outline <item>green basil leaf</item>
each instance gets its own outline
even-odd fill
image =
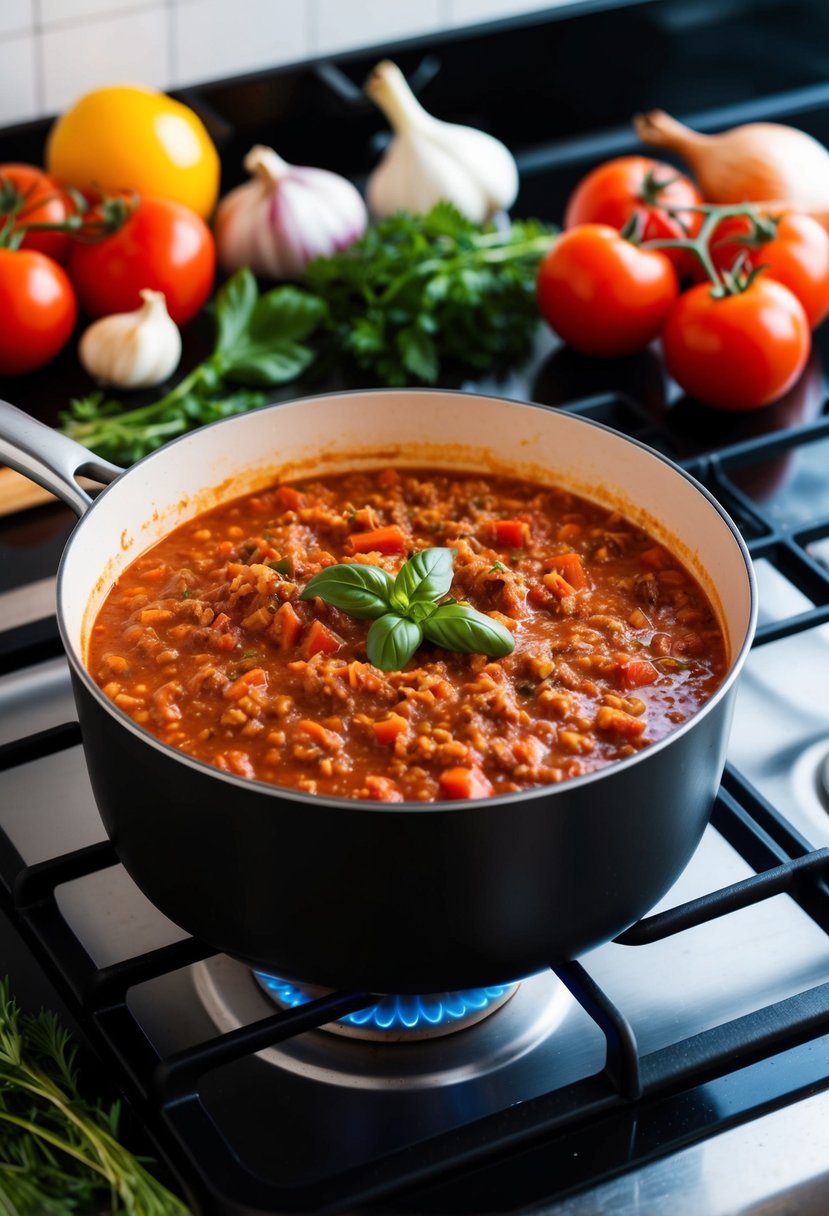
[[[437,601],[449,592],[453,577],[453,559],[457,550],[435,547],[419,551],[405,562],[396,576],[390,601],[392,606],[400,611],[406,611],[411,604]]]
[[[217,331],[215,353],[221,356],[228,355],[247,331],[257,303],[258,290],[255,278],[250,269],[245,267],[239,270],[228,279],[217,292],[215,302],[215,315]]]
[[[309,580],[299,598],[305,600],[317,597],[359,619],[378,618],[389,611],[389,599],[393,585],[392,576],[384,570],[375,566],[356,564],[338,564],[323,569]]]
[[[514,648],[513,634],[504,626],[466,604],[448,603],[439,606],[422,623],[423,635],[430,641],[447,649],[464,653],[480,653],[495,658],[510,654]]]
[[[267,291],[257,301],[250,319],[250,336],[253,343],[263,345],[305,341],[327,314],[327,306],[319,297],[293,286],[280,286]]]
[[[227,358],[223,366],[225,379],[247,385],[266,387],[282,384],[297,378],[312,362],[314,354],[310,348],[300,343],[291,341],[276,341],[270,344],[258,343],[240,343]]]
[[[366,643],[367,657],[373,665],[385,671],[400,671],[418,649],[423,637],[422,627],[406,617],[388,612],[373,622],[368,632]]]

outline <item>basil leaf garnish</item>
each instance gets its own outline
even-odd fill
[[[422,632],[428,640],[450,650],[466,653],[482,653],[494,658],[510,654],[514,648],[513,634],[504,626],[466,604],[448,603],[440,605],[422,623]]]
[[[371,565],[353,564],[338,564],[323,569],[311,578],[300,595],[300,599],[305,600],[317,597],[359,619],[378,618],[389,611],[389,599],[394,583],[392,576],[385,570]]]
[[[387,613],[375,620],[369,630],[366,641],[367,658],[374,666],[386,671],[397,671],[403,668],[418,648],[423,638],[423,631],[420,625],[406,617],[391,612]]]
[[[453,559],[457,551],[445,548],[433,547],[417,552],[403,564],[395,579],[391,599],[392,606],[402,612],[415,603],[434,603],[448,593],[453,580]]]
[[[507,628],[465,603],[439,602],[451,588],[456,550],[435,547],[419,551],[405,562],[395,578],[382,568],[369,565],[339,564],[328,567],[311,578],[300,596],[303,601],[318,597],[358,618],[374,618],[366,639],[367,657],[374,666],[387,671],[401,670],[415,653],[424,638],[447,649],[465,653],[481,653],[495,659],[510,654],[514,648],[514,638]]]

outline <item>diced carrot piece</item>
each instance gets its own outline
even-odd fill
[[[267,675],[263,668],[254,668],[239,676],[225,691],[224,696],[231,700],[238,700],[247,694],[252,687],[260,687],[267,684]]]
[[[542,576],[542,580],[545,586],[558,598],[563,599],[570,595],[575,594],[575,588],[560,574],[556,571],[550,571]]]
[[[440,679],[430,686],[433,695],[439,700],[447,700],[452,698],[454,694],[454,687],[448,680]]]
[[[319,652],[328,653],[335,653],[340,647],[342,642],[328,627],[318,620],[314,620],[309,628],[306,644],[307,653],[309,657]]]
[[[229,651],[234,649],[236,645],[236,640],[233,634],[229,633],[220,633],[216,639],[216,643],[217,648],[223,651]]]
[[[142,580],[146,582],[160,582],[165,578],[169,571],[169,567],[162,565],[141,573]]]
[[[373,722],[372,727],[377,742],[384,745],[393,744],[397,737],[406,732],[409,724],[405,718],[392,712],[387,718]]]
[[[573,589],[577,591],[583,588],[587,583],[587,575],[583,566],[581,556],[577,553],[571,552],[551,557],[546,564],[550,569],[558,572]]]
[[[641,718],[635,717],[622,710],[607,706],[602,706],[599,710],[596,717],[596,726],[601,730],[619,734],[624,736],[635,737],[643,733],[646,727],[646,722]]]
[[[310,719],[303,719],[298,722],[298,728],[308,735],[325,750],[329,752],[336,752],[342,750],[344,742],[340,734],[323,726],[319,723]]]
[[[360,533],[351,534],[350,540],[351,552],[358,553],[379,552],[386,555],[405,553],[407,545],[407,537],[399,525],[394,524]]]
[[[438,781],[442,794],[449,799],[463,799],[484,798],[492,795],[494,791],[491,782],[479,768],[462,766],[457,766],[445,770],[438,776]]]
[[[214,619],[211,627],[218,632],[224,632],[231,624],[231,619],[225,612],[220,612]]]
[[[495,520],[494,528],[496,543],[501,546],[513,549],[523,548],[529,537],[529,525],[524,521],[519,519]]]
[[[659,673],[655,666],[648,660],[636,659],[630,659],[620,664],[618,668],[619,681],[624,688],[634,688],[654,683],[659,677]]]
[[[295,646],[302,631],[303,624],[301,619],[296,612],[293,606],[289,601],[285,601],[276,612],[275,619],[278,623],[280,647],[282,651],[291,650]]]
[[[283,485],[278,488],[274,494],[274,501],[275,505],[283,510],[299,510],[304,501],[302,496],[293,486]]]

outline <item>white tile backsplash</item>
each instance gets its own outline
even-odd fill
[[[7,125],[27,120],[36,112],[38,104],[35,64],[35,38],[31,35],[0,40],[0,124]]]
[[[99,20],[45,27],[41,36],[44,110],[52,114],[64,108],[89,89],[102,84],[117,83],[133,83],[162,88],[170,84],[171,66],[168,5],[158,0],[151,7],[126,13],[114,12]]]
[[[0,126],[57,113],[89,89],[105,83],[130,82],[170,89],[273,67],[300,60],[514,15],[577,0],[0,0]]]
[[[173,85],[183,85],[205,80],[227,77],[305,58],[310,56],[309,23],[304,0],[199,0],[189,0],[172,8],[175,55]]]
[[[12,34],[32,33],[34,26],[34,17],[33,0],[3,0],[0,4],[0,36]]]

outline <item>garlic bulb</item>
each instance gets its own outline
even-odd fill
[[[92,323],[81,337],[78,350],[80,362],[88,373],[100,383],[126,389],[151,387],[164,381],[175,371],[181,358],[182,346],[180,331],[168,313],[164,293],[144,288],[139,293],[144,303],[134,312],[107,315]]]
[[[257,277],[279,280],[297,280],[302,278],[306,265],[317,256],[330,255],[346,247],[363,234],[367,224],[366,207],[356,187],[344,177],[323,169],[288,164],[270,148],[256,144],[245,157],[244,165],[253,178],[231,191],[220,201],[214,223],[219,262],[227,274],[248,266]]]
[[[383,61],[373,70],[365,87],[366,93],[384,112],[394,131],[394,136],[380,163],[368,179],[367,196],[370,211],[377,216],[387,216],[401,209],[423,214],[440,200],[448,200],[471,221],[480,223],[500,210],[510,208],[518,192],[518,174],[515,160],[503,143],[487,133],[467,126],[441,121],[426,112],[415,97],[398,67],[390,61]]]
[[[646,144],[672,150],[680,155],[690,168],[705,198],[714,203],[728,203],[777,201],[802,211],[826,211],[829,207],[829,151],[815,139],[799,129],[775,123],[751,123],[711,136],[693,131],[662,111],[655,111],[633,117],[636,134]]]

